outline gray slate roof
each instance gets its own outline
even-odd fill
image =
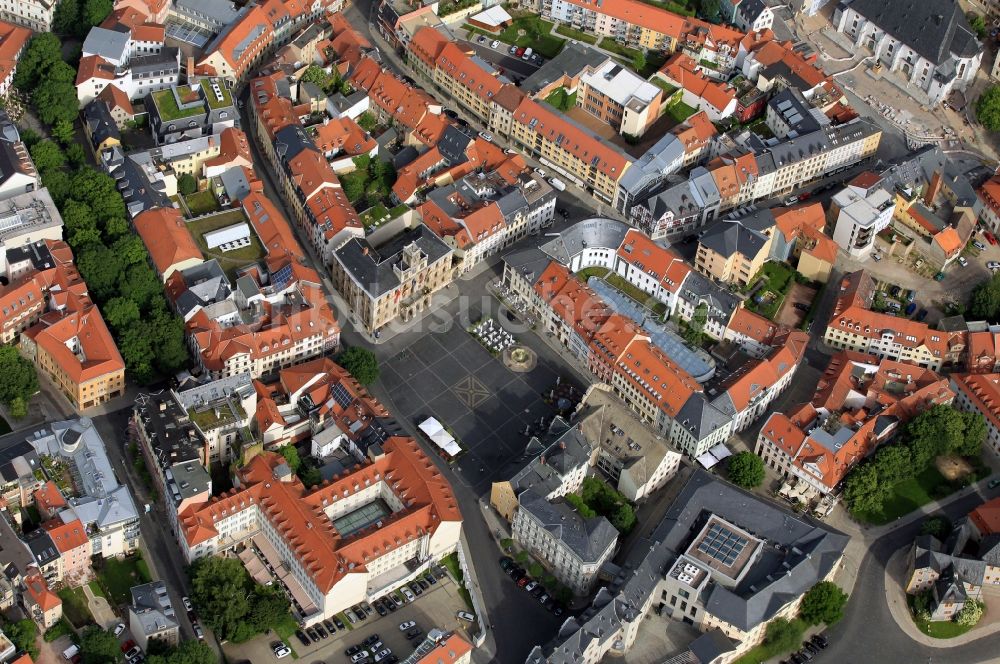
[[[581,466],[589,463],[591,447],[582,434],[578,425],[570,426],[563,418],[556,417],[550,425],[545,441],[533,436],[526,446],[526,453],[534,455],[532,459],[509,479],[515,494],[532,489],[544,496],[561,486],[563,477]]]
[[[619,247],[630,227],[622,222],[605,218],[595,217],[579,222],[562,232],[559,236],[540,246],[541,250],[563,265],[569,265],[572,258],[586,248],[602,247],[615,249]]]
[[[580,73],[587,67],[596,68],[608,60],[609,56],[584,44],[567,42],[558,55],[545,63],[531,75],[522,81],[520,89],[529,95],[533,95],[566,75],[574,77]]]
[[[701,238],[700,243],[715,252],[727,258],[738,252],[744,256],[752,259],[757,256],[767,242],[767,236],[745,225],[741,219],[725,220],[709,228]]]
[[[423,225],[419,225],[396,236],[376,249],[369,244],[366,239],[353,238],[336,251],[336,256],[347,272],[373,297],[377,297],[399,286],[399,280],[393,268],[401,261],[400,255],[405,247],[414,242],[426,256],[428,265],[433,264],[451,252],[451,248]]]
[[[584,563],[596,564],[609,547],[614,545],[618,537],[618,532],[610,522],[603,516],[594,517],[585,519],[567,504],[563,502],[551,503],[535,489],[530,489],[519,496],[519,509],[524,510],[545,527],[550,534]]]
[[[110,60],[121,60],[127,51],[130,34],[93,26],[88,33],[82,48],[82,53],[97,55]]]
[[[976,39],[964,14],[955,0],[853,0],[849,6],[893,37],[914,49],[919,55],[940,66],[953,53],[961,57],[970,57],[983,48]]]

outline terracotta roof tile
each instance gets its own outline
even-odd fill
[[[159,274],[166,277],[174,266],[185,261],[196,259],[201,260],[202,254],[197,244],[191,235],[178,209],[170,207],[146,210],[137,215],[133,222],[136,230],[149,251],[152,260]]]

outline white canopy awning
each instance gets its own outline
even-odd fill
[[[708,469],[712,468],[724,459],[732,455],[731,451],[723,444],[720,443],[696,458],[699,464]]]
[[[422,432],[437,446],[450,456],[455,456],[461,453],[462,449],[454,438],[435,417],[431,417],[418,425]]]

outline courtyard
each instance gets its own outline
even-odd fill
[[[534,369],[525,373],[515,373],[504,366],[500,357],[495,357],[460,325],[454,324],[447,331],[425,334],[409,347],[383,363],[380,381],[392,400],[390,408],[399,418],[416,424],[431,416],[436,417],[467,451],[454,464],[459,477],[473,490],[482,491],[495,477],[506,477],[519,465],[528,439],[527,431],[538,432],[541,418],[548,422],[555,413],[554,407],[544,401],[543,394],[555,386],[558,376],[566,386],[566,374],[548,358],[540,356]],[[516,334],[519,339],[534,336],[533,331]]]

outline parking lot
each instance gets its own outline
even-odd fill
[[[305,646],[293,635],[288,642],[300,662],[311,664],[332,664],[340,662],[350,663],[352,658],[344,653],[354,645],[362,645],[365,639],[377,634],[387,649],[401,660],[409,656],[432,628],[460,631],[466,639],[471,639],[468,628],[470,624],[456,618],[456,611],[466,611],[467,607],[450,577],[446,576],[427,589],[412,602],[406,602],[396,610],[383,617],[373,609],[364,621],[350,622],[342,612],[337,617],[345,627]],[[226,644],[224,648],[229,662],[248,660],[254,663],[277,661],[270,644],[278,639],[272,632],[250,642],[241,644]],[[407,621],[414,621],[422,634],[411,640],[398,626]]]
[[[526,431],[540,431],[540,419],[551,420],[555,409],[544,401],[542,394],[555,386],[559,376],[565,385],[566,377],[553,362],[539,355],[537,367],[528,373],[517,374],[507,368],[457,322],[444,331],[426,334],[413,344],[384,363],[380,381],[390,395],[392,402],[390,409],[399,419],[404,419],[416,425],[432,415],[447,427],[466,451],[454,464],[463,482],[472,489],[481,489],[496,477],[509,472],[508,464],[521,458],[529,437]],[[478,320],[481,314],[470,313],[471,320]],[[525,332],[514,336],[525,337],[534,333]]]
[[[511,45],[501,42],[494,48],[492,45],[495,40],[488,37],[468,35],[467,41],[477,55],[495,66],[503,68],[503,73],[516,84],[531,75],[544,63],[545,59],[536,54],[532,59],[526,60],[515,54],[511,53]],[[481,37],[483,41],[479,41]]]

